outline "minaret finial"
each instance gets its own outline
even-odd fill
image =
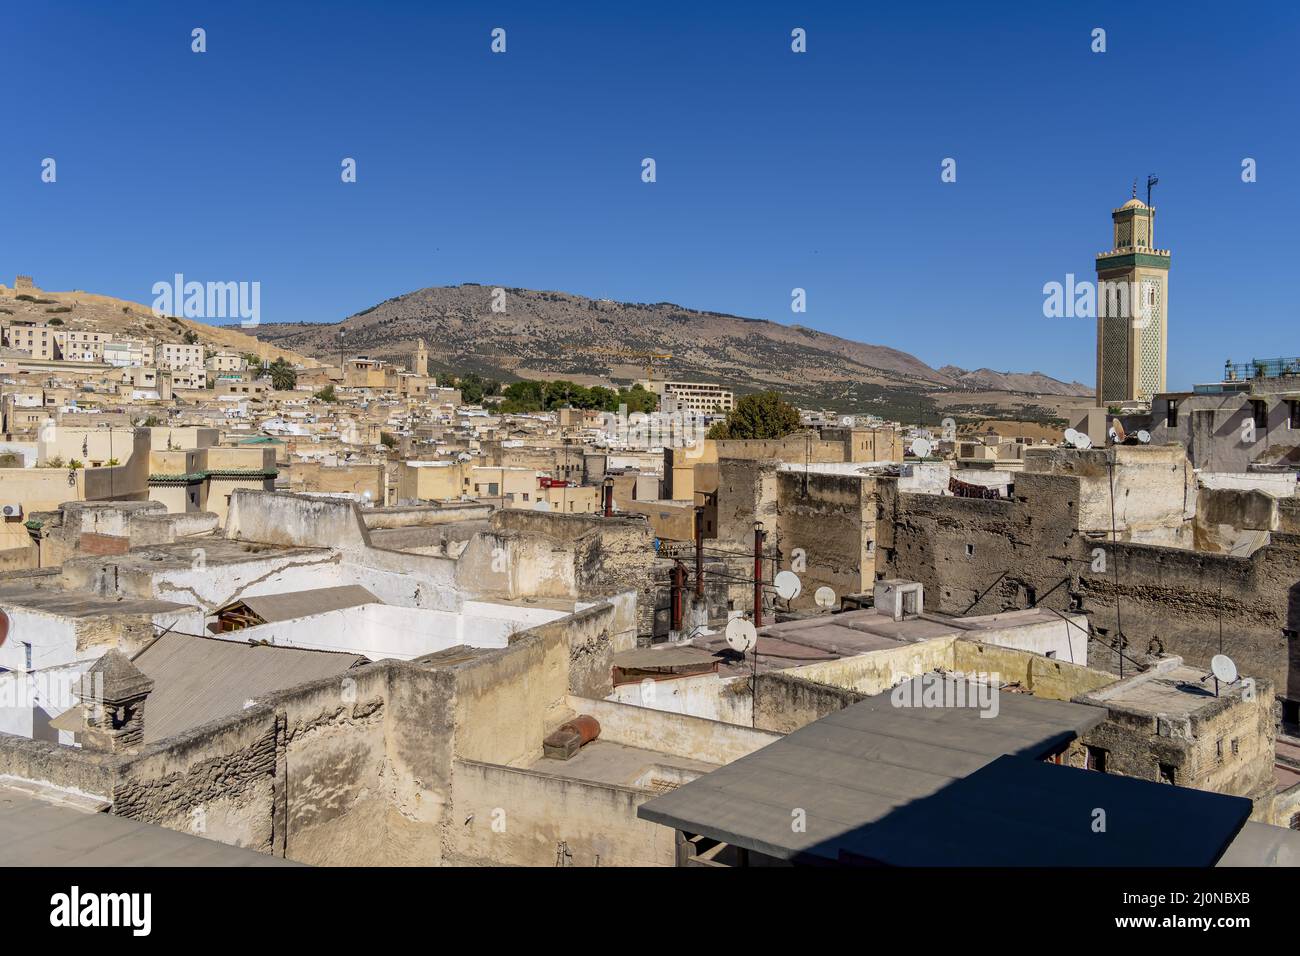
[[[1133,182],[1132,193],[1132,198],[1136,199],[1137,185],[1137,179],[1135,178]]]

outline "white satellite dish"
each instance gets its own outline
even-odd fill
[[[1108,436],[1112,443],[1119,443],[1120,439],[1118,434],[1115,428],[1110,428],[1108,431]]]
[[[1085,449],[1090,448],[1092,444],[1091,440],[1087,434],[1071,428],[1065,431],[1064,436],[1067,443],[1078,449]]]
[[[1237,665],[1227,655],[1217,654],[1211,659],[1211,670],[1215,678],[1221,682],[1230,684],[1236,681],[1238,677]]]
[[[726,641],[733,650],[743,654],[757,645],[757,634],[754,625],[748,620],[741,618],[735,618],[728,623],[725,632]]]
[[[802,590],[801,580],[793,571],[785,570],[778,573],[774,579],[774,585],[779,596],[786,601],[791,600],[799,596]]]
[[[1148,444],[1151,440],[1151,434],[1145,430],[1139,430],[1136,434],[1138,441],[1143,444]]]
[[[836,595],[833,589],[827,586],[822,586],[817,589],[814,595],[814,601],[820,607],[825,608],[829,608],[833,607],[836,601]]]
[[[910,448],[911,453],[916,457],[921,458],[929,457],[932,450],[932,444],[930,440],[926,438],[917,438],[912,441]]]

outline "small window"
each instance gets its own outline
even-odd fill
[[[1216,757],[1220,760],[1222,760],[1224,755],[1223,741],[1222,737],[1216,741]]]
[[[1159,763],[1158,766],[1159,775],[1161,782],[1171,785],[1175,785],[1175,767],[1171,764],[1163,763]]]
[[[1253,419],[1256,429],[1261,429],[1266,430],[1268,426],[1268,410],[1267,403],[1262,400],[1251,400]]]
[[[1233,739],[1231,742],[1231,748],[1233,755],[1239,755],[1239,739]]]
[[[973,544],[965,544],[965,553],[967,557],[973,557],[975,552]]]
[[[1300,400],[1288,400],[1287,405],[1288,412],[1287,425],[1288,429],[1300,429]]]
[[[1106,773],[1106,763],[1107,751],[1102,748],[1089,745],[1086,747],[1085,768],[1102,773]]]
[[[1169,400],[1167,404],[1166,419],[1167,427],[1173,428],[1177,426],[1178,422],[1178,402],[1175,400]]]

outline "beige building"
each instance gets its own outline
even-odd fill
[[[150,453],[149,499],[165,504],[169,513],[212,512],[224,526],[231,497],[237,489],[272,491],[277,473],[274,448],[264,446],[242,447],[210,446],[175,450],[155,450]]]
[[[204,369],[205,349],[201,344],[161,343],[155,347],[155,362],[161,368],[169,369],[174,371],[185,370]]]
[[[18,324],[9,325],[7,332],[7,344],[12,348],[27,352],[36,360],[49,361],[63,358],[63,345],[64,333],[56,328],[44,323]]]
[[[208,357],[206,361],[206,368],[213,372],[237,372],[242,370],[244,366],[244,357],[236,351],[219,351]]]
[[[1113,212],[1113,248],[1096,256],[1097,368],[1097,402],[1099,406],[1125,402],[1149,402],[1155,394],[1166,391],[1168,281],[1171,252],[1154,248],[1154,209],[1135,197]]]
[[[734,392],[716,383],[699,383],[644,380],[640,383],[646,389],[660,395],[660,412],[693,412],[701,414],[732,411],[735,407]]]
[[[113,338],[110,334],[102,332],[83,330],[69,330],[65,333],[64,358],[68,361],[91,362],[102,362],[104,357],[104,349],[106,345]]]
[[[400,464],[398,473],[397,492],[398,501],[435,501],[457,499],[466,492],[468,470],[462,463],[453,461],[407,461]]]

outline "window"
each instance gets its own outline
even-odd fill
[[[1086,745],[1085,766],[1086,769],[1093,770],[1102,773],[1106,773],[1106,761],[1107,751],[1098,747]]]
[[[1239,739],[1232,739],[1231,744],[1231,750],[1234,756],[1239,754]]]
[[[1178,404],[1176,400],[1169,400],[1167,404],[1166,417],[1166,421],[1167,427],[1173,428],[1178,426]]]
[[[1223,758],[1223,739],[1221,738],[1216,741],[1216,757],[1221,761]]]
[[[1162,763],[1158,763],[1158,770],[1161,782],[1173,785],[1175,784],[1175,769],[1172,764]]]
[[[1251,400],[1253,419],[1256,429],[1261,429],[1266,430],[1268,427],[1268,410],[1267,403],[1262,400]]]
[[[1300,701],[1284,699],[1282,702],[1282,717],[1283,723],[1294,725],[1300,725]]]
[[[1288,400],[1287,405],[1288,416],[1287,419],[1287,425],[1288,429],[1300,429],[1300,400]]]
[[[965,544],[965,553],[967,557],[973,557],[975,552],[973,544]]]

